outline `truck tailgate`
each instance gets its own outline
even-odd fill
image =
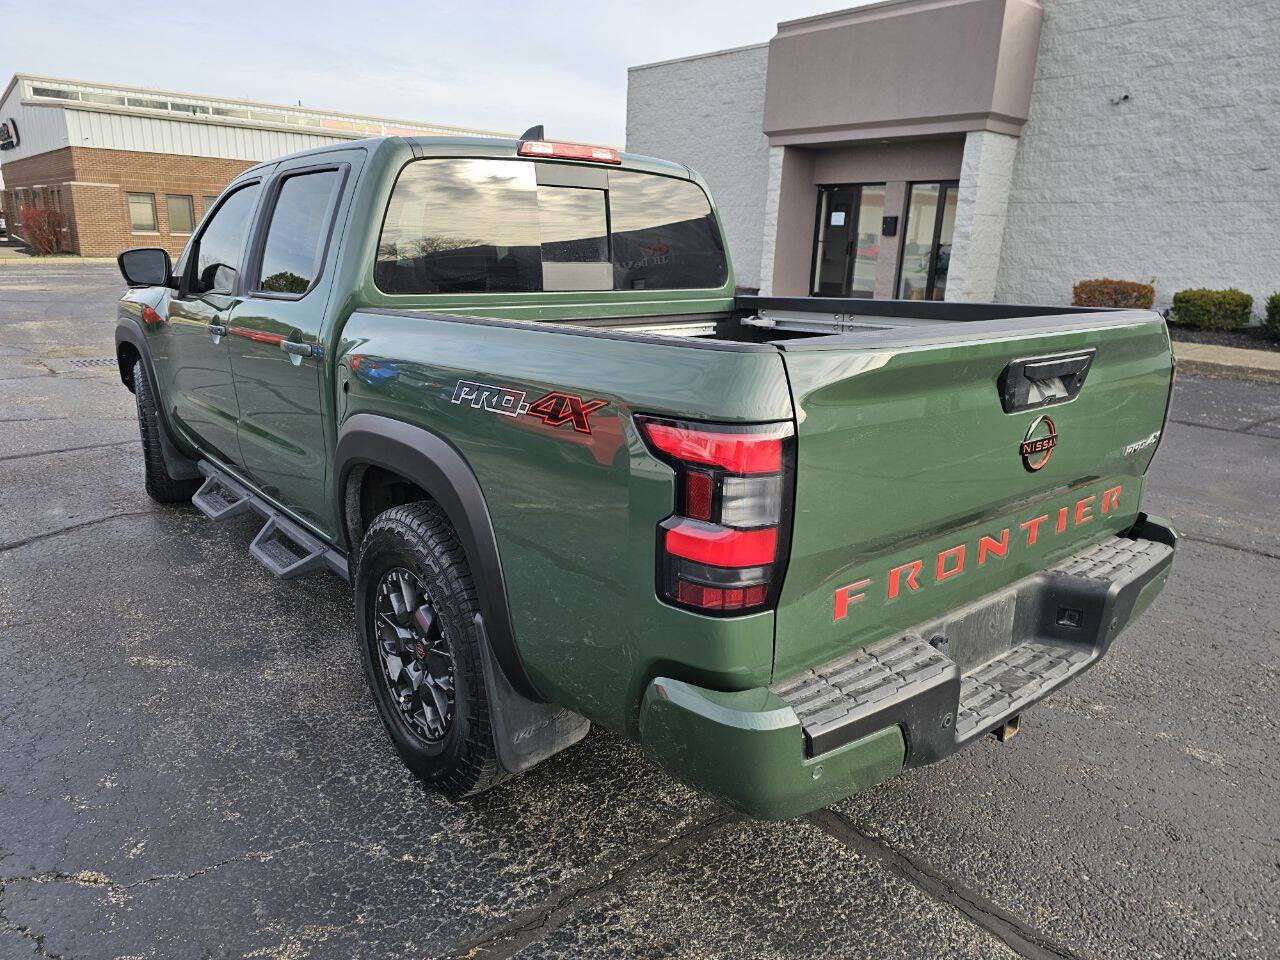
[[[1144,475],[1156,448],[1167,407],[1172,365],[1167,329],[1156,313],[1128,312],[1033,318],[1014,331],[1006,324],[960,323],[872,346],[844,336],[781,344],[795,404],[797,424],[796,496],[790,557],[776,622],[775,678],[783,678],[975,600],[1133,525]],[[1087,362],[1082,383],[1072,377]]]

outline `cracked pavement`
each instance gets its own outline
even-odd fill
[[[159,508],[144,495],[132,398],[112,371],[44,361],[110,355],[120,280],[112,265],[0,265],[0,958],[580,957],[963,958],[1275,957],[1280,954],[1280,707],[1280,386],[1182,377],[1145,503],[1186,533],[1168,589],[1098,667],[1023,716],[1023,733],[1005,746],[991,740],[804,819],[783,823],[746,822],[653,769],[635,746],[598,730],[570,751],[476,799],[456,805],[423,790],[396,760],[363,684],[345,586],[327,574],[277,582],[248,556],[252,518],[210,524],[192,508]]]

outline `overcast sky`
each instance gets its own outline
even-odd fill
[[[611,3],[475,0],[468,2],[297,2],[137,3],[31,2],[27,0],[2,0],[7,75],[18,72],[286,103],[413,120],[443,122],[518,133],[534,123],[546,123],[548,136],[622,145],[625,138],[626,84],[628,66],[769,40],[779,21],[861,4],[856,0],[693,0]]]

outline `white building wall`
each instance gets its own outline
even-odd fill
[[[9,94],[0,105],[0,121],[11,119],[16,120],[19,136],[19,145],[12,150],[0,152],[0,161],[11,162],[44,152],[67,147],[70,143],[64,109],[57,107],[41,107],[24,105],[21,96],[21,83],[11,89]]]
[[[349,138],[250,128],[228,124],[203,123],[106,112],[66,109],[67,131],[73,146],[236,159],[250,161],[264,161],[299,151],[344,142]]]
[[[761,281],[751,286],[758,286],[760,296],[771,296],[773,292],[773,280],[775,269],[775,256],[782,182],[782,169],[786,147],[770,147],[767,154],[766,193],[762,220],[760,268]]]
[[[1074,281],[1105,276],[1155,282],[1158,307],[1167,305],[1176,289],[1236,286],[1254,295],[1256,312],[1263,297],[1280,289],[1280,22],[1276,0],[1134,0],[1044,0],[1045,13],[1029,117],[1016,155],[996,295],[1006,302],[1069,302]]]
[[[703,176],[711,190],[724,224],[738,286],[759,288],[763,229],[769,165],[769,146],[762,131],[768,44],[762,44],[673,61],[630,68],[628,76],[627,150],[684,163]]]
[[[1012,175],[1018,141],[1016,137],[989,131],[976,131],[966,134],[957,198],[953,242],[950,255],[945,297],[949,301],[989,302],[995,295]]]

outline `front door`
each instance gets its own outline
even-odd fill
[[[819,186],[811,294],[817,296],[871,298],[874,293],[876,266],[879,254],[885,191],[885,184]]]
[[[337,525],[329,495],[329,438],[325,430],[326,408],[334,400],[321,341],[338,245],[331,239],[346,185],[362,153],[344,150],[330,155],[310,156],[282,165],[267,186],[263,217],[265,227],[259,230],[244,297],[234,306],[229,323],[230,353],[240,408],[239,442],[247,477],[270,497],[325,535],[337,535]]]
[[[187,253],[178,291],[171,296],[168,311],[170,383],[169,398],[171,419],[195,446],[228,464],[241,464],[237,433],[238,407],[227,343],[227,322],[238,300],[240,279],[249,227],[258,198],[261,184],[252,181],[228,193],[217,209],[205,221]]]
[[[957,183],[913,183],[909,189],[906,218],[903,235],[897,294],[899,299],[940,301],[945,299],[956,213]]]

